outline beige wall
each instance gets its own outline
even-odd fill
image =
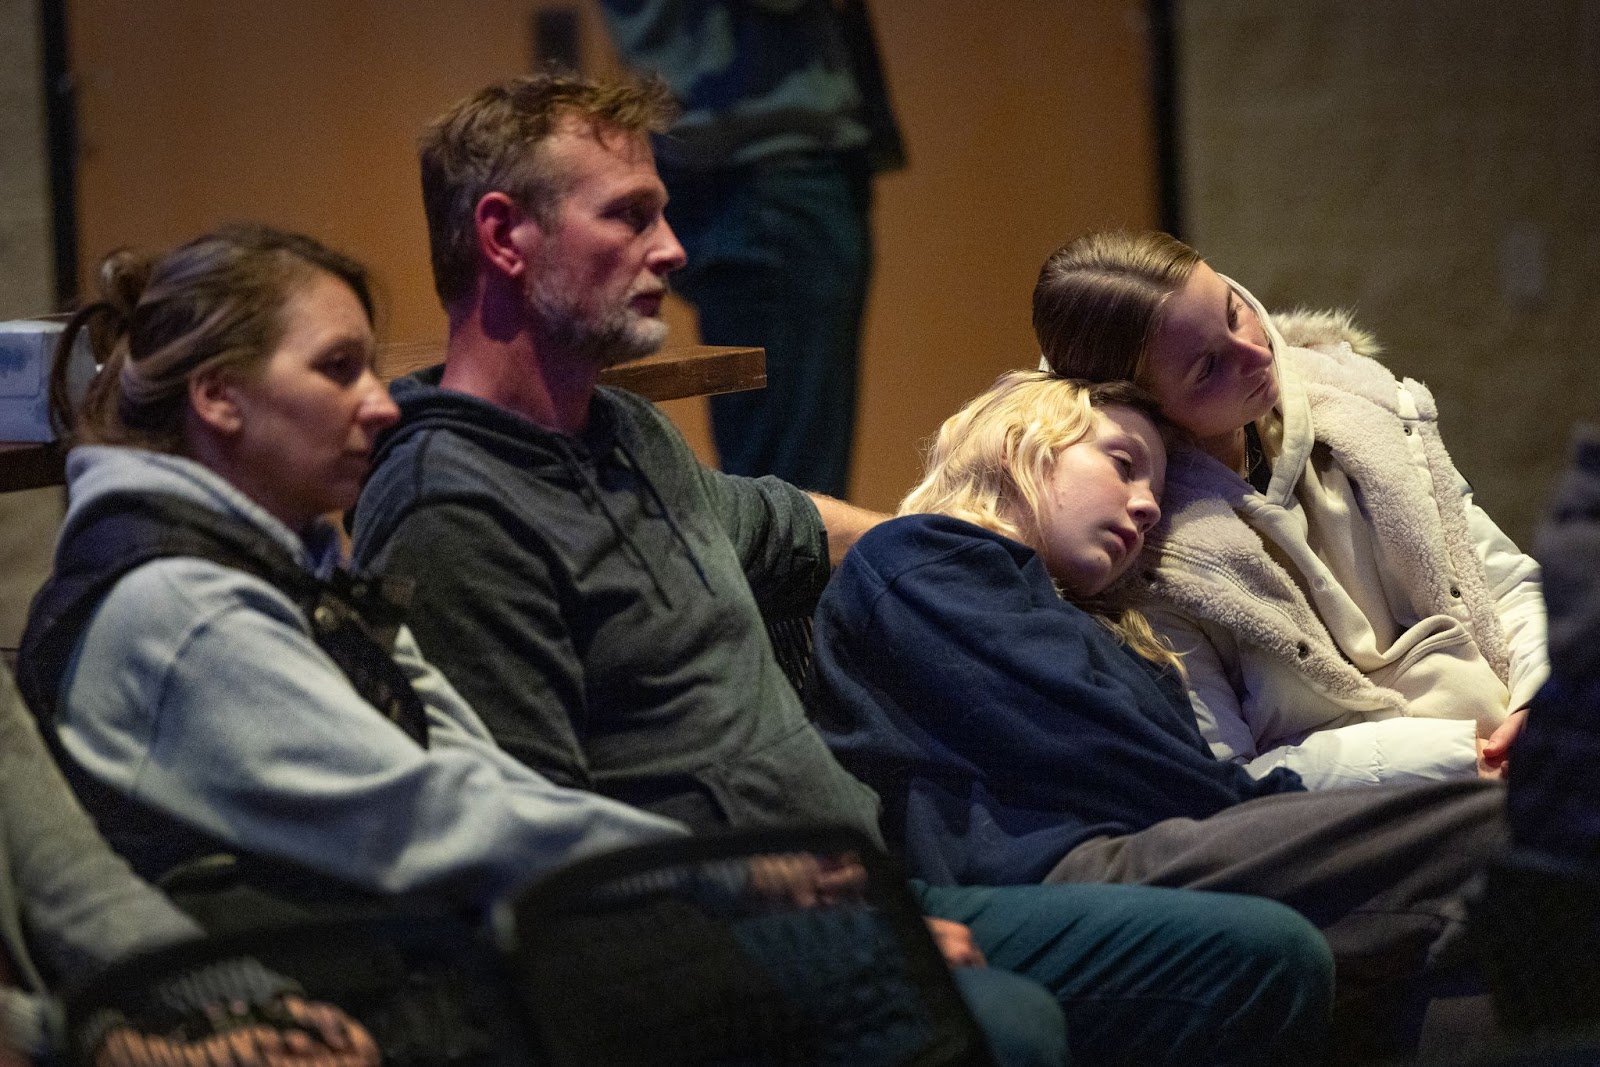
[[[228,218],[249,217],[307,230],[359,256],[373,267],[387,306],[384,334],[398,341],[442,336],[445,323],[432,298],[412,146],[418,128],[450,102],[491,80],[528,70],[529,2],[406,0],[74,0],[71,15],[84,144],[81,172],[81,245],[86,273],[100,253],[118,245],[162,246]],[[855,497],[870,506],[890,507],[918,473],[918,444],[960,403],[1004,369],[1035,362],[1027,318],[1032,279],[1046,251],[1075,230],[1107,223],[1149,224],[1155,211],[1145,64],[1139,0],[1001,0],[980,6],[961,0],[878,0],[874,8],[888,72],[912,153],[912,169],[879,182],[879,274],[869,313]],[[709,454],[702,403],[678,403],[671,410],[704,454]],[[585,41],[596,64],[609,62],[602,26],[584,0]],[[670,313],[678,338],[692,331],[692,317],[681,306]]]
[[[1439,401],[1446,440],[1485,508],[1518,540],[1528,545],[1574,420],[1600,418],[1600,295],[1600,4],[1590,0],[1544,0],[1515,9],[1485,0],[1297,0],[1190,0],[1179,5],[1182,133],[1190,237],[1218,268],[1239,278],[1271,306],[1346,306],[1385,343],[1391,367],[1429,383]]]
[[[1030,296],[1039,267],[1050,250],[1080,231],[1106,225],[1149,226],[1155,219],[1156,192],[1142,3],[1126,0],[1064,3],[1059,0],[1005,0],[981,5],[957,0],[877,0],[873,5],[887,72],[911,155],[911,167],[878,181],[878,273],[868,315],[855,497],[868,506],[891,508],[920,474],[920,448],[942,420],[1006,369],[1036,366],[1039,354],[1030,327]]]
[[[0,195],[0,319],[15,318],[50,310],[54,287],[47,145],[41,67],[42,61],[38,0],[0,0],[0,78]]]
[[[0,320],[51,311],[54,285],[45,111],[42,88],[38,0],[0,0],[0,105],[0,237]],[[0,495],[0,657],[15,649],[32,593],[48,572],[50,551],[63,506],[63,493],[50,489]]]

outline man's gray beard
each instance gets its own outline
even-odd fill
[[[593,362],[604,368],[643,358],[660,350],[667,336],[668,326],[660,320],[642,316],[625,307],[612,310],[599,316],[588,316],[578,311],[562,296],[539,287],[530,287],[526,298],[537,330],[540,347],[567,354],[572,359],[583,362]]]

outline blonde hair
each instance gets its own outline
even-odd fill
[[[1040,520],[1046,483],[1059,453],[1091,434],[1096,409],[1116,404],[1133,408],[1163,427],[1155,402],[1145,391],[1125,380],[1095,384],[1032,371],[1016,371],[1005,374],[943,423],[928,453],[924,479],[899,503],[898,514],[935,513],[958,518],[1038,549],[1043,541]],[[1110,597],[1100,596],[1074,602],[1105,624],[1117,637],[1145,659],[1183,671],[1178,656],[1153,630],[1139,611],[1112,603]]]
[[[1161,232],[1104,231],[1081,236],[1053,252],[1042,266],[1033,296],[1033,325],[1045,362],[1057,376],[1096,382],[1120,380],[1142,382],[1146,353],[1168,298],[1185,284],[1203,258],[1192,248]]]

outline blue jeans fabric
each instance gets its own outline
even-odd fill
[[[1066,1014],[1068,1044],[1074,1061],[1098,1064],[1230,1064],[1316,1062],[1321,1055],[1332,997],[1333,959],[1324,939],[1307,921],[1287,907],[1255,897],[1142,887],[1096,885],[985,887],[934,887],[912,882],[925,914],[967,924],[992,967],[1024,975],[1053,992]]]
[[[842,497],[847,491],[855,419],[860,331],[871,270],[870,211],[871,179],[863,154],[805,154],[720,172],[662,171],[671,196],[666,215],[688,255],[688,264],[673,276],[673,287],[697,308],[702,341],[715,345],[756,345],[766,348],[767,388],[711,397],[712,428],[723,471],[752,476],[774,474],[800,487]]]

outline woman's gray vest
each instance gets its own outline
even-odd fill
[[[328,879],[283,861],[254,857],[91,777],[64,751],[55,725],[62,675],[90,618],[120,577],[142,564],[165,557],[197,557],[250,573],[278,588],[303,611],[316,642],[343,671],[359,694],[421,746],[427,747],[426,710],[391,655],[408,588],[394,581],[355,577],[342,571],[326,582],[307,572],[281,545],[257,529],[174,495],[132,492],[99,497],[74,519],[71,533],[58,549],[55,572],[33,600],[19,653],[17,682],[65,776],[112,846],[148,881],[169,884],[176,873],[227,866],[237,877],[242,866],[251,869],[250,878],[326,896]],[[251,714],[248,694],[217,693],[214,714]]]

